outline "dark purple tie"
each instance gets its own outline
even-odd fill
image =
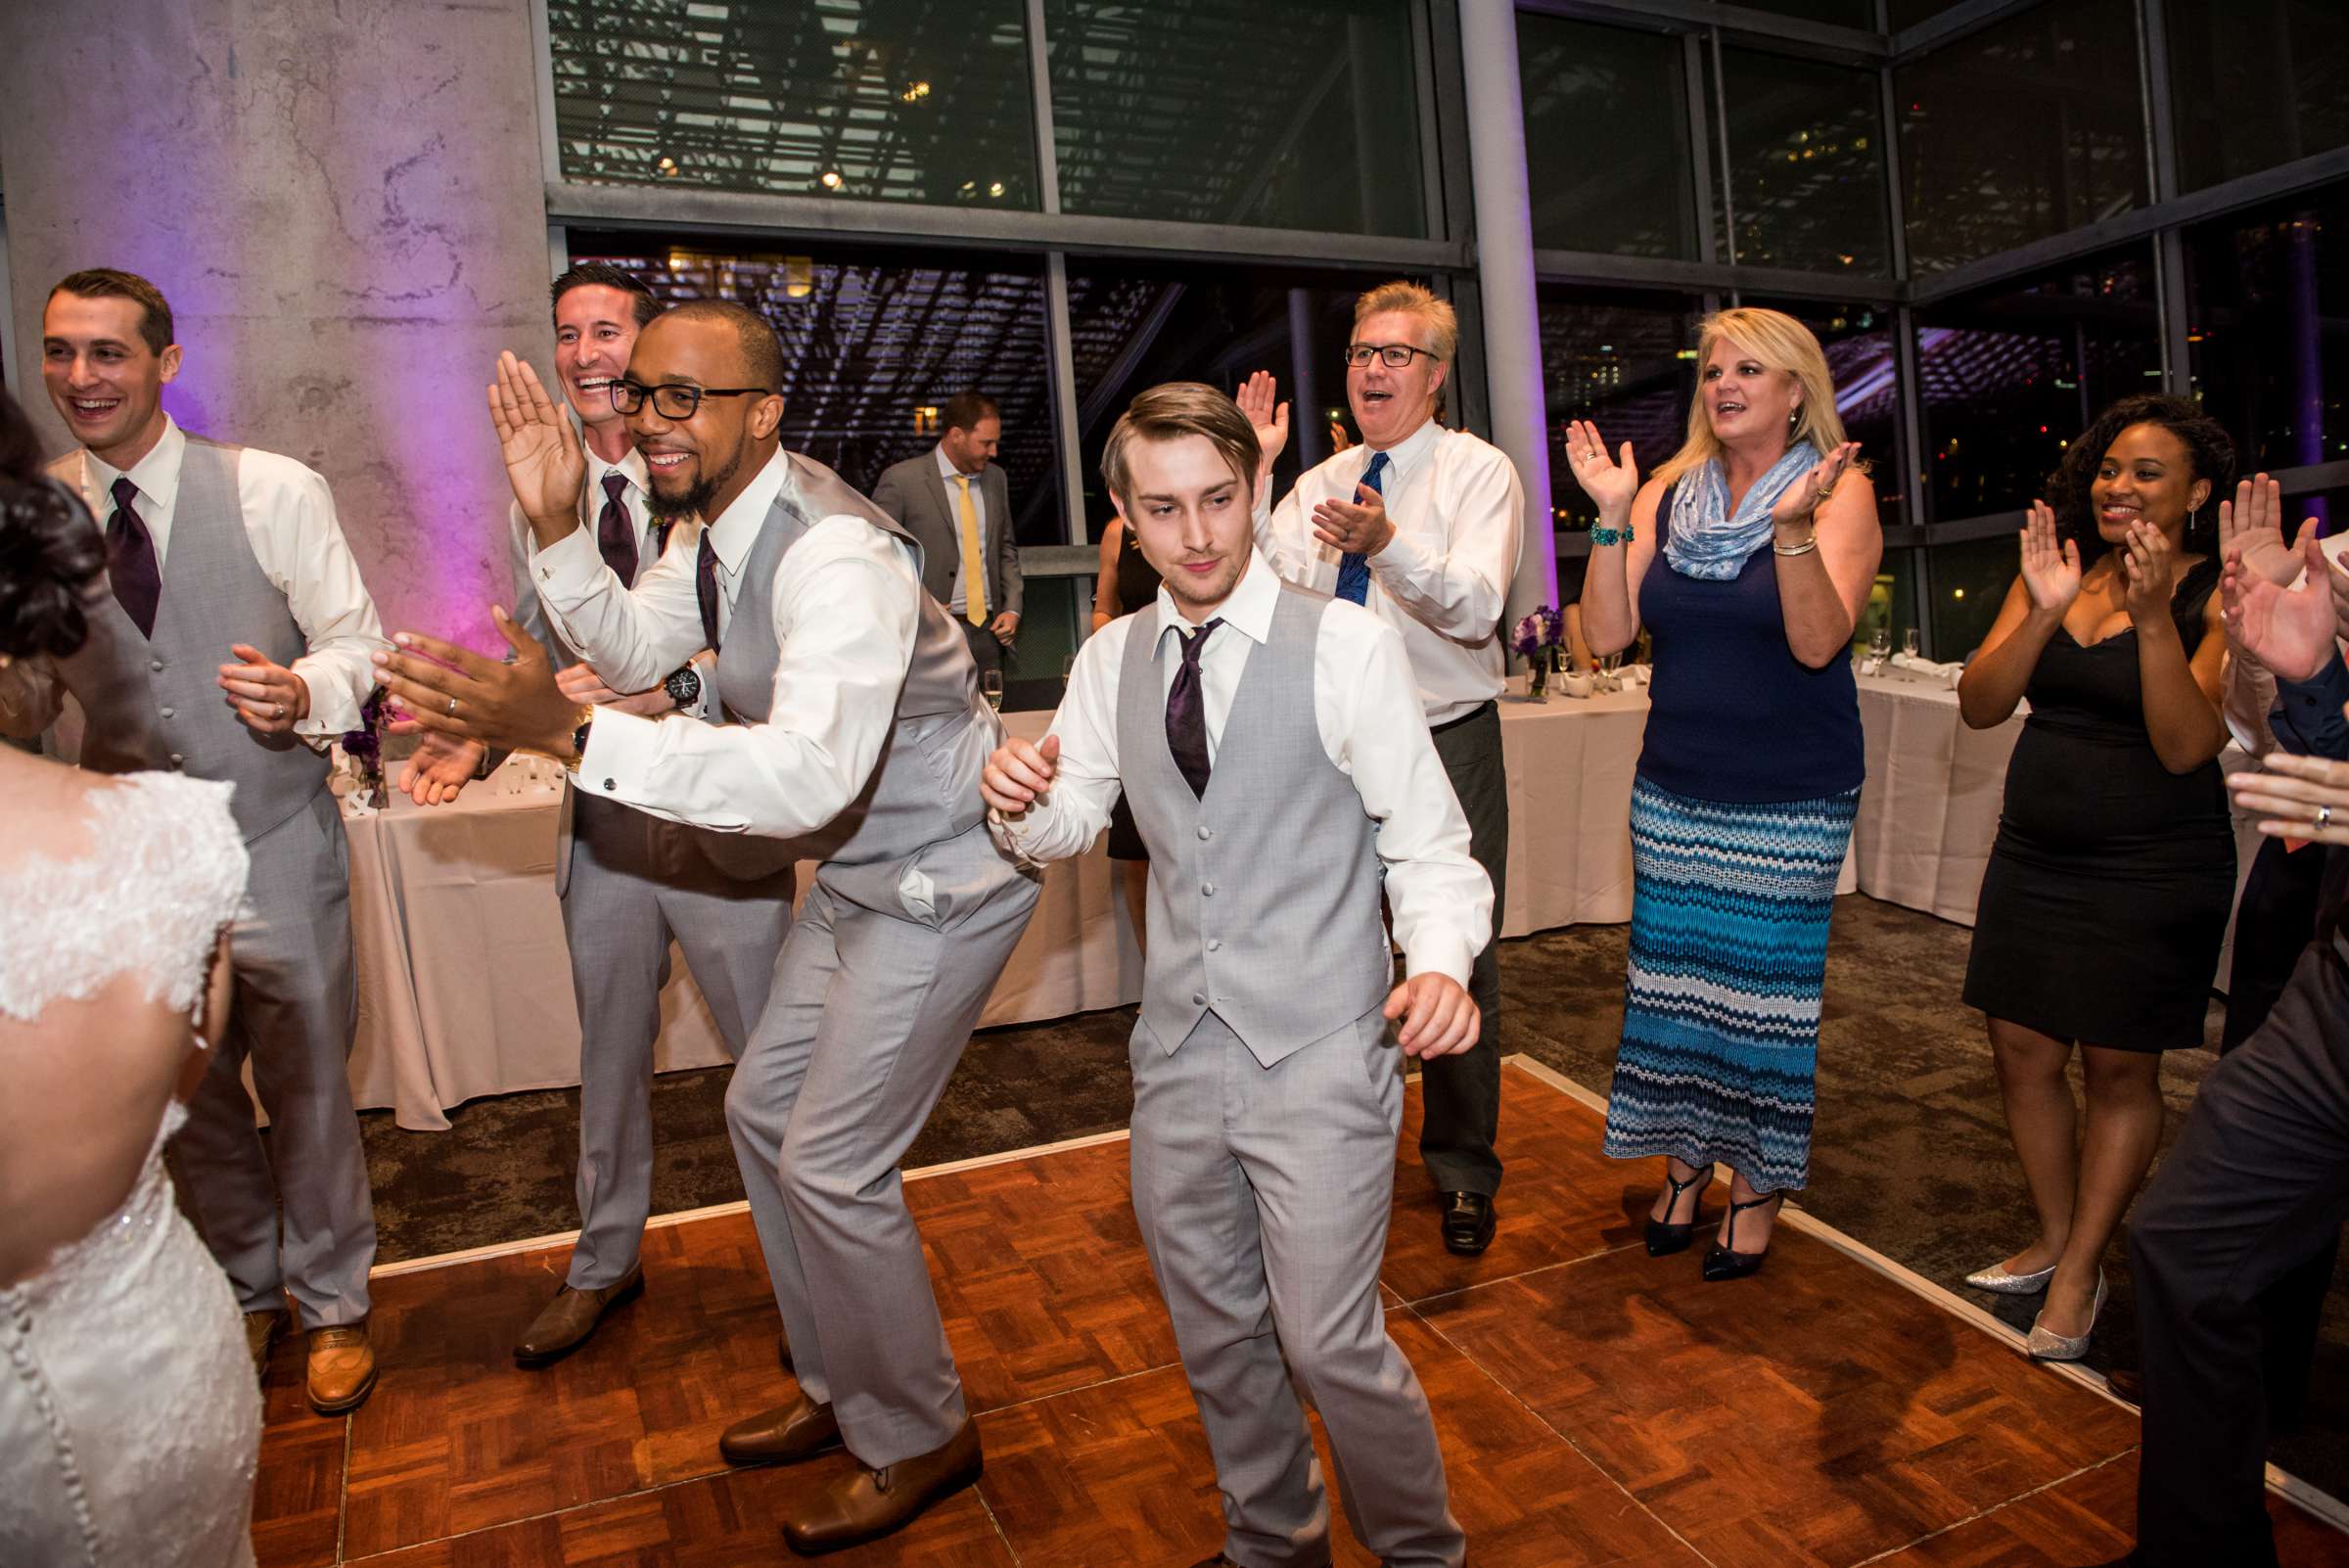
[[[700,539],[696,568],[697,596],[707,647],[714,651],[719,647],[718,619],[719,592],[716,577],[717,558],[711,541],[710,531],[706,527]]]
[[[1202,797],[1209,782],[1211,767],[1201,689],[1200,659],[1209,636],[1221,623],[1220,617],[1205,623],[1194,633],[1176,632],[1181,641],[1181,662],[1169,693],[1166,719],[1169,747],[1177,766],[1197,797]]]
[[[603,560],[626,586],[633,586],[638,567],[638,553],[636,530],[623,499],[628,481],[623,474],[616,471],[605,474],[601,484],[608,498],[599,515],[598,543]]]
[[[160,600],[160,569],[151,535],[135,511],[134,502],[139,492],[127,476],[120,476],[111,487],[115,506],[106,527],[110,579],[115,596],[144,636],[152,637]]]

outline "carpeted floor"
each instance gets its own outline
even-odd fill
[[[2031,1212],[2006,1135],[1981,1019],[1958,1001],[1970,934],[1963,928],[1856,895],[1837,900],[1829,958],[1811,1184],[1801,1206],[1896,1261],[2026,1327],[2037,1304],[1966,1292],[1962,1275],[2009,1253],[2031,1235]],[[364,1117],[383,1262],[573,1229],[572,1176],[576,1137],[576,1091],[545,1091],[480,1101],[452,1113],[446,1133],[402,1132],[385,1112]],[[980,1035],[906,1162],[918,1167],[1123,1128],[1131,1109],[1125,1044],[1130,1014],[1118,1010]],[[1584,926],[1503,944],[1503,1051],[1526,1053],[1603,1095],[1620,1029],[1627,927]],[[668,1075],[656,1081],[656,1213],[738,1200],[743,1195],[723,1125],[724,1069]],[[2349,1498],[2349,1284],[2337,1280],[2303,1428],[2275,1442],[2275,1461],[2337,1496]],[[2112,1290],[2090,1359],[2099,1369],[2135,1363],[2135,1316],[2125,1259],[2117,1242],[2108,1265]],[[2184,1051],[2164,1057],[2163,1086],[2172,1111],[2164,1146],[2216,1056]]]

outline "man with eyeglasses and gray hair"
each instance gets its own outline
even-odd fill
[[[1440,759],[1470,826],[1473,857],[1494,883],[1494,932],[1500,928],[1507,842],[1507,807],[1497,698],[1504,686],[1499,623],[1520,549],[1525,505],[1520,479],[1506,454],[1481,438],[1436,420],[1459,336],[1452,306],[1416,283],[1396,280],[1360,295],[1346,356],[1348,401],[1362,441],[1305,472],[1278,506],[1268,505],[1270,467],[1288,438],[1289,411],[1267,371],[1253,374],[1236,399],[1256,427],[1263,452],[1256,492],[1256,543],[1276,573],[1291,581],[1363,605],[1401,633]],[[1496,1150],[1499,1108],[1498,986],[1496,944],[1488,943],[1474,963],[1470,991],[1483,1018],[1479,1039],[1469,1051],[1425,1062],[1420,1155],[1441,1197],[1444,1244],[1455,1254],[1480,1255],[1493,1237],[1502,1166]]]

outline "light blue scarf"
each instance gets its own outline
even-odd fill
[[[1819,462],[1819,454],[1807,440],[1792,445],[1747,491],[1734,518],[1727,516],[1727,489],[1724,466],[1717,457],[1684,474],[1676,484],[1664,555],[1672,569],[1684,576],[1713,581],[1736,578],[1745,561],[1771,539],[1773,507],[1786,489]]]

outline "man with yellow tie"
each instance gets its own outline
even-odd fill
[[[1023,582],[1012,531],[1006,472],[993,463],[1002,426],[997,404],[983,394],[966,391],[949,398],[941,412],[944,434],[934,450],[886,469],[871,495],[876,505],[899,523],[922,544],[924,589],[944,604],[962,629],[981,673],[1002,669],[1003,656],[1016,637],[1023,598]]]

